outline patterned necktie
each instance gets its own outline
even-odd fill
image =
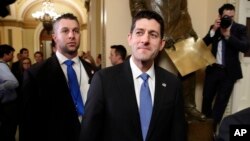
[[[68,60],[64,62],[67,66],[67,73],[68,79],[68,83],[72,98],[74,102],[76,109],[77,112],[79,116],[82,116],[84,113],[84,106],[81,95],[80,89],[77,78],[76,74],[72,66],[74,63],[73,61],[69,60]]]
[[[141,127],[143,136],[143,140],[145,141],[146,139],[147,134],[151,118],[152,112],[152,103],[150,91],[148,84],[148,81],[149,75],[145,73],[144,73],[139,76],[143,79],[143,82],[141,86],[140,93],[140,115]]]

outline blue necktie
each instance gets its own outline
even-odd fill
[[[79,116],[82,116],[84,113],[84,106],[81,95],[80,89],[77,78],[76,74],[72,66],[74,63],[73,61],[69,60],[68,60],[64,62],[67,66],[67,73],[68,79],[68,83],[72,98],[74,102],[76,109],[77,112]]]
[[[150,91],[148,84],[148,81],[149,75],[145,73],[144,73],[139,76],[143,79],[143,82],[141,86],[140,93],[140,115],[141,127],[143,136],[143,140],[145,141],[146,139],[147,134],[151,118],[152,112],[152,103]]]

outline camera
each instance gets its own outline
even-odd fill
[[[225,15],[225,17],[224,15],[221,19],[220,27],[224,29],[228,28],[232,23],[232,20],[230,16]]]

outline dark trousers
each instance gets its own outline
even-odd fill
[[[202,113],[206,115],[208,118],[212,118],[214,121],[214,128],[216,131],[216,127],[220,122],[222,118],[229,100],[232,91],[234,86],[235,80],[229,79],[231,78],[227,76],[227,69],[219,66],[213,66],[208,68],[207,67],[206,73],[203,91],[202,111]]]
[[[18,120],[18,113],[17,106],[17,102],[16,100],[14,101],[2,104],[0,104],[0,124],[1,122],[0,129],[0,141],[15,141],[15,136],[17,128]]]

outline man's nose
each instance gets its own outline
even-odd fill
[[[70,31],[68,35],[70,36],[68,37],[75,37],[75,32],[74,31]]]
[[[147,43],[148,42],[150,37],[148,33],[145,33],[142,37],[142,39],[141,37],[142,42]]]

